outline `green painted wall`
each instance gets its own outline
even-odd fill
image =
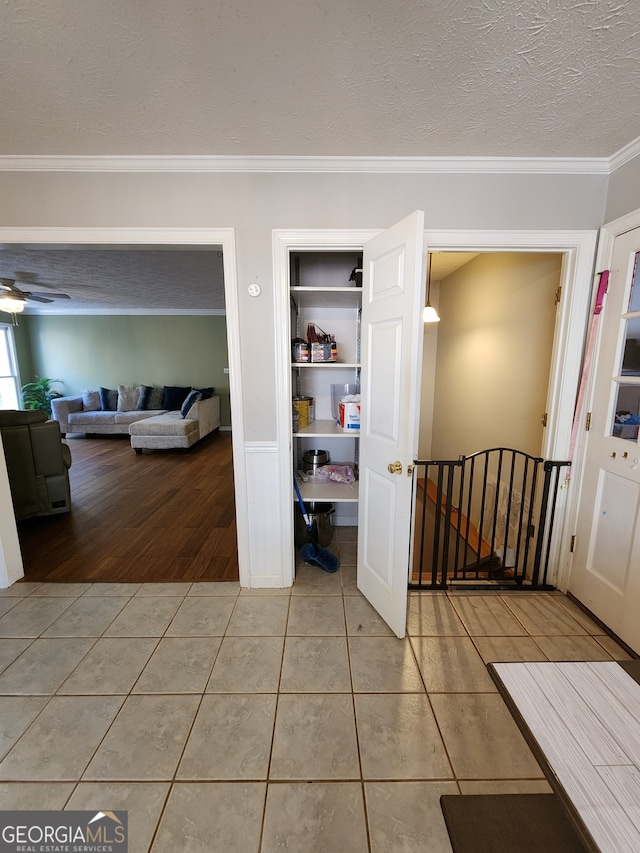
[[[214,386],[221,399],[221,420],[223,427],[231,424],[229,400],[229,376],[222,371],[228,366],[226,324],[225,316],[159,316],[155,315],[49,316],[34,316],[24,318],[30,345],[31,370],[36,374],[62,380],[62,390],[65,395],[80,393],[83,389],[114,388],[119,384]],[[21,361],[22,382],[30,381],[32,377],[25,374]]]
[[[21,385],[31,381],[35,378],[35,370],[32,357],[31,344],[28,322],[28,318],[23,316],[18,319],[19,325],[13,327],[14,340],[15,344],[19,375]]]

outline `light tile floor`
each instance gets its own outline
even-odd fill
[[[235,584],[19,584],[0,592],[0,798],[3,809],[128,809],[131,852],[273,853],[284,850],[296,853],[447,853],[451,850],[438,803],[441,793],[547,791],[547,783],[486,672],[486,662],[500,660],[620,659],[629,657],[569,600],[559,593],[411,593],[406,640],[398,641],[356,589],[354,530],[337,528],[332,550],[339,552],[342,567],[335,576],[301,565],[293,590],[242,590]]]

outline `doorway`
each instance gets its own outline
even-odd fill
[[[159,229],[48,229],[20,230],[19,236],[11,229],[6,229],[7,233],[2,235],[6,244],[47,245],[64,247],[97,245],[109,248],[152,246],[160,249],[164,247],[202,248],[219,247],[222,251],[228,342],[229,396],[231,407],[241,420],[241,382],[239,348],[239,329],[237,300],[235,238],[233,229]],[[231,439],[233,465],[235,472],[235,488],[237,524],[237,542],[241,544],[246,528],[243,491],[238,502],[238,482],[243,480],[243,455],[238,449],[244,445],[242,423],[235,424]],[[0,566],[6,577],[0,577],[0,585],[6,585],[21,577],[20,567],[14,559],[10,566]],[[242,548],[238,545],[238,561],[240,565],[240,581],[248,572],[248,568],[243,562]],[[5,504],[9,495],[2,494],[2,499]],[[6,534],[11,538],[14,534],[9,530]]]
[[[556,321],[559,311],[562,255],[558,253],[484,253],[475,254],[443,253],[432,257],[432,283],[441,318],[440,324],[425,324],[425,335],[419,455],[421,459],[453,459],[493,447],[509,447],[537,457],[543,452],[545,421]],[[438,273],[444,259],[445,277]]]

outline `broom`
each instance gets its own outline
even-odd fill
[[[299,488],[294,476],[293,481],[300,508],[309,536],[309,542],[302,547],[300,553],[305,562],[316,565],[327,572],[332,573],[337,571],[339,564],[338,558],[331,552],[326,549],[319,546],[317,540],[318,531],[316,522],[309,517]]]

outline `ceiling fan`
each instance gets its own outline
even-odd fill
[[[14,279],[0,278],[0,310],[13,314],[21,313],[27,304],[27,300],[43,303],[49,303],[57,299],[70,299],[69,294],[57,293],[35,293],[22,290]]]

